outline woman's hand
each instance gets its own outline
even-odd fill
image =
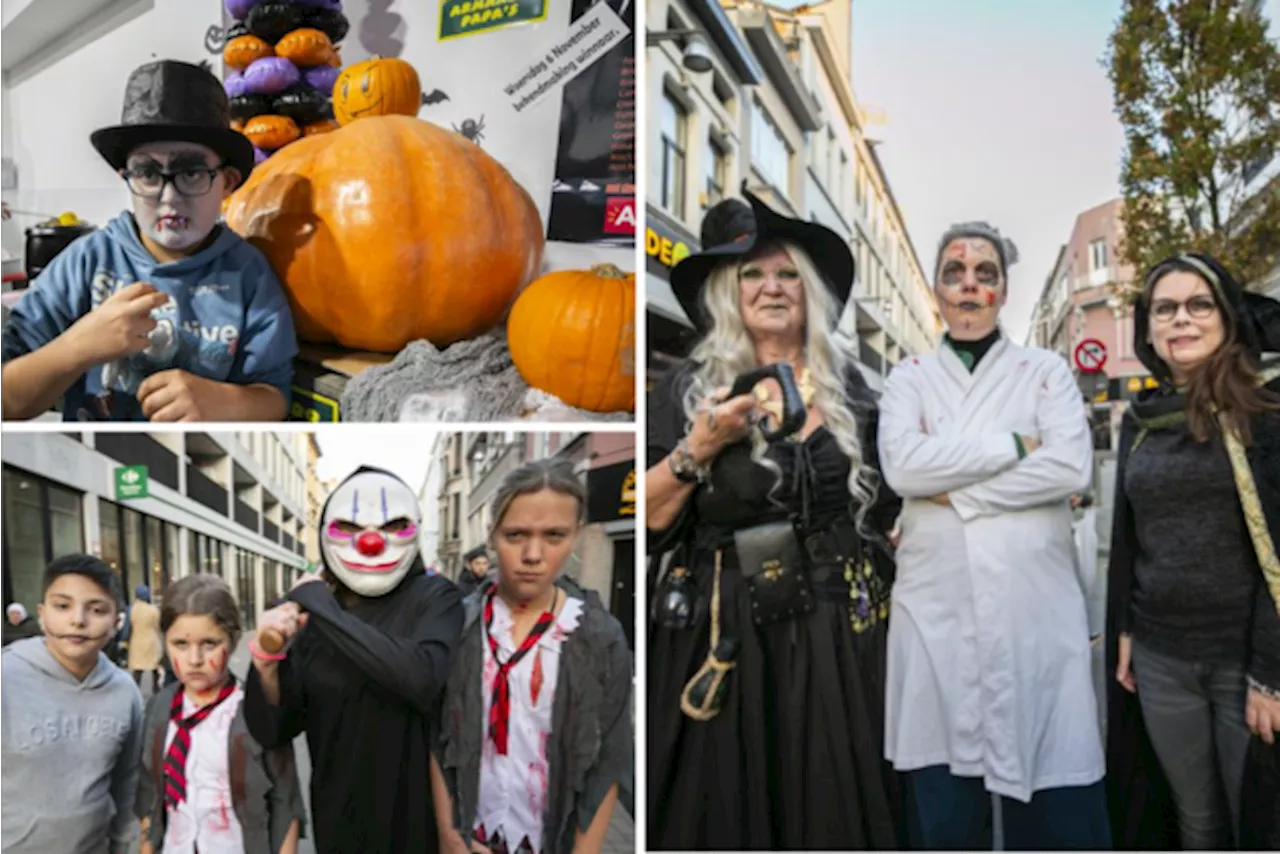
[[[690,453],[698,464],[707,465],[726,447],[739,441],[746,436],[752,425],[751,414],[756,404],[756,397],[750,393],[724,400],[729,390],[721,387],[700,405],[688,437],[688,445]]]
[[[1250,731],[1268,745],[1275,744],[1275,733],[1280,732],[1280,701],[1271,697],[1259,690],[1251,687],[1247,695],[1246,721]]]
[[[1136,680],[1131,668],[1132,639],[1130,634],[1122,633],[1118,639],[1118,663],[1115,678],[1129,693],[1136,693]]]

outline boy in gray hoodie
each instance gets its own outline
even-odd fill
[[[0,796],[0,834],[3,852],[42,854],[124,854],[131,846],[136,825],[133,808],[141,752],[142,698],[130,677],[101,652],[115,632],[122,603],[118,577],[104,562],[90,555],[72,555],[57,559],[45,570],[43,602],[37,608],[45,636],[19,640],[4,648],[0,664]]]

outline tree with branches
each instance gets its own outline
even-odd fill
[[[1280,254],[1280,176],[1265,182],[1264,166],[1280,155],[1280,51],[1270,38],[1259,0],[1124,0],[1122,16],[1110,38],[1105,62],[1114,90],[1114,103],[1127,139],[1120,178],[1124,197],[1122,255],[1140,271],[1177,252],[1199,249],[1216,257],[1243,282],[1256,282],[1275,267]]]

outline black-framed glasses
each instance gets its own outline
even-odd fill
[[[1194,319],[1203,320],[1213,315],[1217,310],[1217,304],[1211,296],[1205,295],[1196,295],[1183,302],[1165,299],[1154,301],[1151,306],[1150,311],[1151,317],[1160,323],[1168,323],[1173,321],[1177,315],[1180,308],[1185,307],[1189,316]]]
[[[214,167],[191,167],[182,169],[176,172],[167,172],[151,166],[125,170],[122,174],[131,192],[136,196],[147,198],[157,198],[162,197],[166,184],[172,183],[177,192],[184,196],[191,197],[203,196],[212,189],[214,179],[225,164],[220,164]]]

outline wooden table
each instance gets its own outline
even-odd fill
[[[334,423],[340,421],[339,402],[347,381],[371,366],[386,364],[394,358],[393,354],[352,351],[339,348],[302,344],[295,365],[292,401],[288,420],[318,423]]]

